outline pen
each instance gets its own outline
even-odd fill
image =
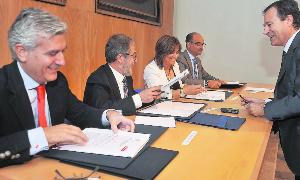
[[[250,101],[246,100],[240,93],[239,95],[243,102],[247,103],[246,104],[250,103]]]

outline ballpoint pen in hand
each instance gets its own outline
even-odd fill
[[[247,104],[251,102],[247,100],[246,100],[240,93],[239,95],[243,102]]]

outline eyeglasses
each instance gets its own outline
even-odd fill
[[[200,42],[190,42],[193,44],[197,46],[206,46],[207,44],[203,42],[204,43]]]
[[[135,62],[137,59],[137,53],[135,51],[133,54],[125,53],[125,55],[130,56],[132,57]]]
[[[94,170],[88,175],[87,176],[83,176],[82,173],[78,178],[76,175],[72,175],[75,177],[64,177],[56,168],[55,173],[60,177],[57,177],[59,178],[55,177],[55,180],[87,180],[96,172],[101,168],[98,166],[96,166]],[[100,179],[100,175],[99,177],[96,177]]]

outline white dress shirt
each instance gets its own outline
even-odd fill
[[[153,60],[145,67],[144,72],[144,83],[146,87],[150,88],[150,87],[162,85],[162,86],[168,83],[169,81],[163,68],[161,70],[158,66],[154,60]],[[175,76],[179,74],[180,74],[179,66],[177,62],[174,63],[173,68]],[[183,88],[183,85],[181,80],[179,80],[180,87]]]
[[[125,95],[124,94],[124,89],[123,85],[124,86],[123,82],[122,82],[125,77],[125,76],[120,73],[113,68],[109,65],[109,66],[112,71],[118,85],[119,91],[122,99],[124,99]],[[136,108],[138,108],[142,106],[142,102],[141,98],[139,94],[136,94],[132,96],[132,98],[134,102]]]
[[[35,88],[40,85],[34,80],[24,71],[19,62],[17,62],[18,68],[24,83],[25,88],[29,98],[31,105],[35,124],[36,128],[29,130],[28,131],[28,136],[31,147],[30,148],[30,155],[34,155],[43,150],[47,150],[49,148],[48,146],[48,142],[45,135],[43,128],[39,127],[38,126],[38,117],[37,92]],[[47,97],[47,92],[45,95],[45,112],[47,124],[49,126],[51,126],[51,119],[48,102]],[[102,124],[105,126],[109,125],[109,123],[106,117],[106,114],[107,110],[105,110],[102,115]]]
[[[286,52],[287,53],[289,49],[289,48],[291,45],[295,37],[300,30],[298,30],[298,31],[294,33],[292,37],[290,38],[289,39],[284,47],[284,52]]]

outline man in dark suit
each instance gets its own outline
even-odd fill
[[[199,57],[202,53],[203,49],[205,45],[203,37],[198,33],[194,32],[187,34],[185,42],[186,42],[186,49],[185,51],[181,53],[177,60],[178,65],[181,72],[187,69],[188,69],[190,73],[184,78],[183,77],[182,82],[185,84],[198,84],[206,86],[210,88],[218,88],[225,82],[220,80],[219,80],[213,76],[206,72],[202,65],[201,61]]]
[[[85,144],[88,140],[80,128],[91,127],[97,127],[102,128],[110,125],[115,132],[119,128],[124,130],[133,131],[134,125],[132,121],[124,117],[115,111],[92,108],[81,102],[73,95],[68,86],[67,80],[59,70],[65,63],[63,52],[66,48],[65,34],[67,26],[57,17],[49,13],[39,9],[30,8],[22,10],[10,28],[8,38],[12,56],[14,61],[10,64],[6,65],[0,69],[0,167],[24,162],[28,160],[34,155],[43,150],[48,149],[51,145],[68,144]],[[74,124],[72,125],[63,124],[66,118]]]
[[[132,73],[132,69],[134,64],[137,60],[137,55],[134,41],[129,37],[123,34],[117,34],[110,37],[106,45],[105,50],[106,61],[107,63],[101,66],[94,72],[90,75],[87,81],[84,96],[84,103],[97,108],[111,108],[115,109],[122,110],[123,115],[131,115],[135,114],[137,108],[141,107],[145,103],[149,103],[153,101],[160,96],[160,86],[153,87],[142,91],[138,94],[135,93],[133,87]]]
[[[273,122],[273,129],[276,133],[279,129],[280,137],[280,141],[287,164],[291,170],[295,175],[296,179],[300,179],[300,35],[299,31],[300,23],[300,15],[297,2],[293,0],[280,0],[271,4],[263,11],[264,15],[264,34],[269,37],[272,46],[284,46],[281,68],[279,74],[275,88],[274,96],[274,100],[263,100],[252,98],[246,98],[243,103],[247,108],[250,114],[257,116],[264,116]]]

